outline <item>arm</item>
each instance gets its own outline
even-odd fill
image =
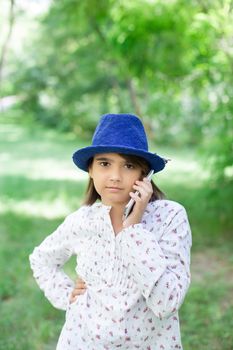
[[[191,234],[186,213],[182,206],[177,206],[166,219],[163,225],[163,234],[158,242],[155,238],[155,234],[143,228],[142,224],[133,225],[124,230],[124,241],[123,246],[124,254],[129,264],[130,269],[136,283],[142,294],[145,298],[147,304],[158,318],[168,317],[178,310],[182,303],[190,283],[190,271],[189,269],[190,261]]]
[[[73,253],[73,240],[76,235],[72,231],[74,216],[70,214],[60,226],[37,247],[33,251],[29,258],[34,277],[39,286],[43,291],[48,300],[52,303],[54,307],[65,310],[69,302],[70,295],[74,287],[74,283],[64,272],[62,268],[66,261],[70,258]]]

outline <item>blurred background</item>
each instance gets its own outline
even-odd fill
[[[93,131],[100,116],[105,113],[131,112],[140,116],[147,130],[151,150],[171,159],[164,171],[155,175],[155,181],[171,200],[179,201],[187,210],[193,234],[192,265],[192,284],[180,312],[182,335],[184,350],[233,350],[233,239],[232,235],[233,193],[232,141],[233,137],[233,0],[126,0],[122,1],[104,0],[2,0],[0,6],[0,250],[0,350],[53,350],[65,317],[64,313],[52,307],[35,284],[29,267],[28,256],[34,247],[56,228],[66,215],[81,205],[87,177],[72,164],[71,157],[75,149],[89,144]],[[73,261],[64,268],[75,278]]]

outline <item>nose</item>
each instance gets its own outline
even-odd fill
[[[121,173],[120,169],[116,168],[112,169],[112,170],[110,174],[110,180],[113,182],[120,182],[121,180]]]

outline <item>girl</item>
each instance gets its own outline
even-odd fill
[[[30,262],[36,280],[45,295],[55,307],[66,310],[66,320],[57,345],[57,350],[111,350],[120,349],[161,350],[182,349],[179,326],[178,310],[182,303],[190,283],[190,260],[191,234],[185,210],[180,204],[163,199],[163,193],[145,177],[151,168],[156,173],[165,167],[166,161],[156,154],[149,152],[146,135],[140,119],[133,115],[125,114],[107,114],[101,118],[93,137],[92,145],[74,152],[73,162],[81,169],[88,172],[90,177],[85,203],[80,209],[68,216],[62,224],[36,248],[30,256]],[[76,274],[82,278],[75,283],[65,274],[62,268],[65,263],[74,253],[77,257]],[[127,218],[123,219],[124,208],[131,197],[136,203]]]

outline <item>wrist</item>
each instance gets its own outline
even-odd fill
[[[130,226],[140,224],[141,222],[141,217],[139,218],[129,218],[131,217],[127,218],[127,219],[123,221],[123,227],[126,228]]]

